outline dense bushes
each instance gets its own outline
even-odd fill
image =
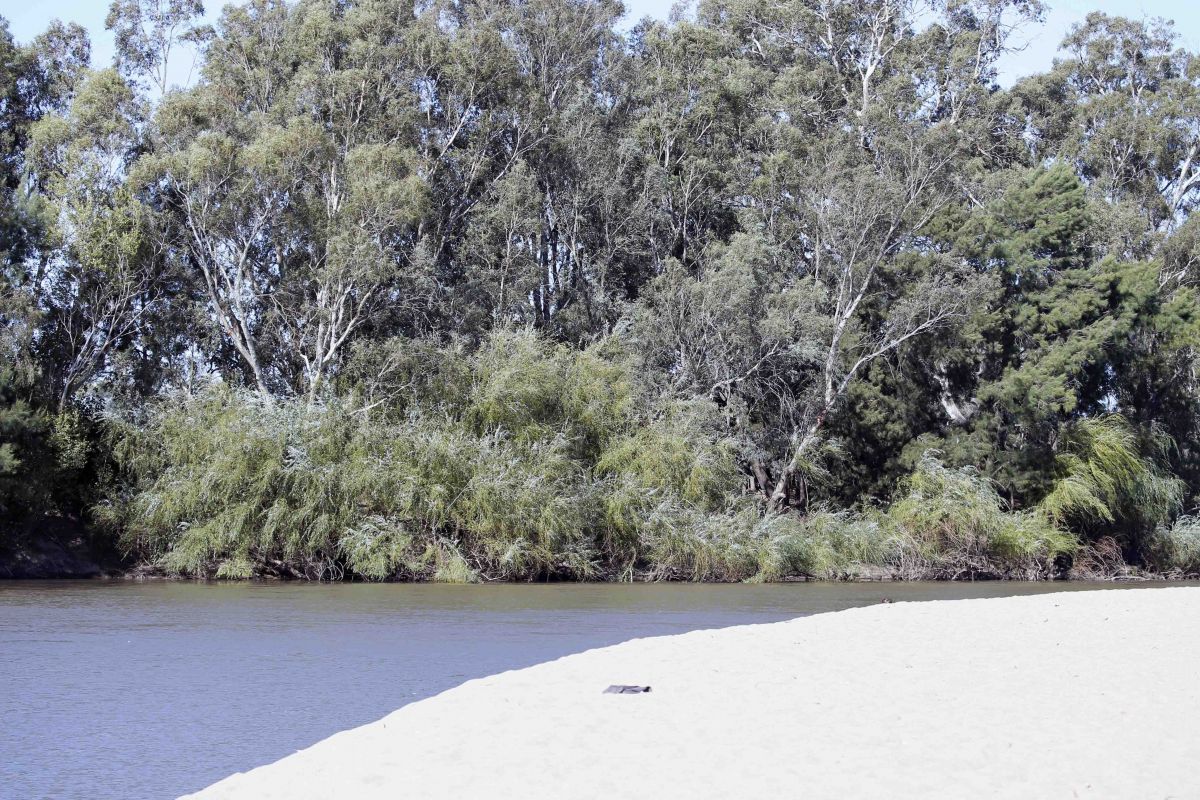
[[[37,468],[29,463],[44,452],[48,427],[46,416],[18,395],[15,378],[11,368],[0,368],[0,520],[13,516],[21,509],[27,509],[45,500],[38,490],[44,489],[44,482],[22,480],[26,472]]]
[[[1190,576],[1200,575],[1200,516],[1186,515],[1177,519],[1172,526],[1160,528],[1150,541],[1148,561],[1152,567],[1163,573]]]
[[[115,451],[132,487],[126,499],[100,506],[96,514],[119,531],[126,549],[172,573],[229,577],[268,573],[336,578],[346,570],[363,577],[450,580],[560,578],[584,579],[647,573],[671,577],[744,578],[757,572],[756,537],[735,542],[700,525],[706,514],[722,512],[730,484],[736,480],[732,446],[715,435],[714,410],[699,403],[654,410],[637,401],[620,360],[603,356],[602,347],[580,352],[549,344],[531,334],[500,333],[472,356],[462,356],[463,401],[447,405],[417,388],[366,414],[367,406],[345,403],[265,402],[252,395],[221,389],[159,406],[145,427],[117,426]]]
[[[844,577],[875,569],[897,577],[1045,577],[1054,571],[1056,559],[1072,554],[1077,542],[1042,512],[1007,512],[991,483],[970,470],[946,468],[929,453],[906,483],[905,493],[886,511],[765,514],[756,499],[738,496],[738,443],[725,436],[721,412],[707,401],[652,405],[634,389],[619,349],[610,341],[579,353],[524,332],[495,334],[478,352],[439,351],[441,373],[457,375],[459,397],[449,403],[406,378],[387,403],[266,401],[255,395],[222,388],[161,404],[142,426],[113,422],[114,454],[128,489],[120,499],[97,506],[95,515],[116,530],[126,551],[170,574],[224,577],[272,575],[461,581],[500,579],[596,579],[775,580],[798,576]]]
[[[91,442],[97,427],[75,408],[56,412],[28,399],[28,387],[14,369],[0,364],[0,547],[13,543],[26,532],[41,526],[46,518],[76,512],[86,504],[100,481]]]
[[[903,532],[899,566],[904,573],[934,574],[940,577],[976,576],[1038,578],[1054,574],[1056,560],[1075,551],[1077,542],[1074,536],[1058,528],[1041,511],[1023,512],[1005,511],[1001,500],[991,483],[970,468],[950,470],[928,453],[908,481],[908,494],[888,511],[887,517]]]
[[[1069,525],[1093,539],[1109,537],[1121,545],[1126,559],[1141,562],[1147,559],[1146,541],[1155,530],[1167,524],[1182,508],[1186,487],[1184,482],[1161,467],[1157,462],[1169,448],[1169,440],[1160,434],[1150,436],[1148,443],[1140,442],[1135,431],[1122,416],[1110,414],[1077,421],[1066,429],[1064,446],[1056,460],[1057,476],[1049,493],[1041,500],[1040,507],[1047,517],[1062,525]]]

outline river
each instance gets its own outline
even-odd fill
[[[1112,584],[972,583],[717,585],[487,585],[483,586],[85,581],[0,582],[0,798],[11,800],[94,798],[170,798],[199,789],[231,773],[271,762],[343,729],[370,722],[399,707],[475,678],[634,638],[748,623],[767,622],[892,600],[952,599],[1129,586]]]

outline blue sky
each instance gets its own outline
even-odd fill
[[[1017,77],[1046,69],[1051,64],[1057,45],[1072,25],[1094,10],[1136,18],[1161,17],[1174,20],[1183,45],[1194,51],[1200,51],[1200,17],[1193,0],[1051,0],[1045,26],[1018,34],[1026,49],[1008,57],[1002,65],[1003,82],[1009,83]],[[0,0],[0,15],[8,19],[13,33],[19,41],[26,41],[39,33],[54,18],[79,22],[90,31],[93,43],[93,60],[97,65],[110,63],[113,49],[112,40],[103,24],[108,4],[107,0]],[[634,20],[647,16],[666,18],[674,0],[625,0],[629,20]],[[222,0],[208,0],[209,17],[214,19],[223,4]]]

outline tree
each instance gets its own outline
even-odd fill
[[[141,171],[148,185],[158,185],[176,220],[176,245],[198,271],[214,321],[262,396],[295,388],[314,397],[351,337],[386,303],[403,304],[408,298],[394,282],[412,251],[425,195],[416,169],[411,116],[402,110],[412,94],[393,61],[404,24],[365,12],[332,12],[319,2],[293,8],[263,2],[248,10],[231,8],[221,20],[222,37],[214,42],[205,66],[206,82],[192,91],[167,98],[158,116],[162,140]],[[254,59],[250,77],[236,65],[247,57]],[[280,59],[295,58],[295,66],[281,73]]]
[[[98,510],[140,547],[137,530],[154,530],[153,554],[182,543],[188,569],[250,575],[275,558],[301,574],[516,575],[772,576],[819,573],[859,560],[931,570],[1047,574],[1051,559],[1137,527],[1124,556],[1151,563],[1179,499],[1173,474],[1200,493],[1200,414],[1195,380],[1200,342],[1200,226],[1189,218],[1200,196],[1199,65],[1166,24],[1093,14],[1069,34],[1056,65],[1007,89],[998,84],[1014,30],[1042,20],[1039,0],[703,0],[692,13],[620,29],[621,6],[609,0],[438,0],[405,6],[383,0],[246,0],[229,4],[210,30],[197,0],[116,0],[108,18],[119,48],[115,69],[90,71],[81,30],[57,24],[28,46],[0,34],[0,348],[7,370],[0,396],[7,486],[75,511],[92,491],[113,500]],[[1118,465],[1162,516],[1102,481],[1109,445],[1124,448]],[[100,433],[118,431],[122,460],[93,473]],[[186,516],[154,518],[160,491],[198,503]],[[179,50],[192,48],[201,63],[195,83],[175,87]],[[177,467],[200,487],[158,481],[169,437]],[[259,528],[289,534],[256,551]],[[242,495],[246,475],[268,483]]]
[[[1170,23],[1161,19],[1134,21],[1093,12],[1067,36],[1062,46],[1071,56],[1059,65],[1056,72],[1068,83],[1075,98],[1073,122],[1064,145],[1065,154],[1076,159],[1081,173],[1108,202],[1133,204],[1153,228],[1172,229],[1200,199],[1200,129],[1195,122],[1200,105],[1197,83],[1200,67],[1191,54],[1176,48],[1177,38]]]
[[[170,62],[172,51],[185,42],[197,47],[211,35],[211,29],[204,25],[198,25],[195,20],[204,16],[204,8],[200,0],[112,0],[104,27],[114,33],[116,46],[115,63],[122,76],[132,83],[147,78],[160,95],[165,94],[170,87]]]
[[[85,32],[80,26],[55,23],[29,45],[22,46],[13,41],[6,21],[0,16],[0,265],[8,274],[10,284],[21,285],[24,279],[18,274],[36,247],[39,223],[36,195],[21,187],[25,172],[25,157],[31,126],[44,116],[63,109],[89,60],[90,46]]]
[[[107,367],[117,350],[131,346],[163,302],[167,279],[162,239],[152,212],[134,197],[124,179],[138,147],[145,111],[128,85],[113,70],[91,74],[74,99],[67,114],[41,119],[31,134],[32,167],[45,199],[54,205],[53,248],[47,251],[34,280],[48,329],[40,343],[43,357],[53,361],[57,409],[64,410],[80,389]]]
[[[966,219],[946,218],[956,231],[957,249],[979,269],[997,277],[996,292],[959,341],[949,341],[937,356],[950,425],[942,436],[920,444],[941,448],[953,462],[964,461],[980,466],[1019,504],[1032,505],[1048,490],[1045,463],[1053,458],[1067,424],[1078,416],[1099,414],[1112,407],[1115,389],[1112,361],[1155,303],[1155,268],[1151,264],[1098,257],[1094,245],[1096,223],[1082,181],[1063,164],[1022,174],[996,201]]]
[[[816,338],[821,355],[813,383],[803,392],[789,444],[789,454],[769,496],[773,507],[786,507],[794,494],[794,483],[829,416],[865,367],[915,338],[968,314],[979,287],[950,258],[904,252],[918,243],[924,230],[949,199],[946,187],[949,155],[937,149],[937,142],[914,137],[891,142],[876,138],[880,148],[872,159],[860,161],[844,143],[800,166],[798,187],[787,192],[784,209],[790,216],[797,245],[796,279],[804,283],[812,314],[824,318]]]

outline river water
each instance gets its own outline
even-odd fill
[[[283,583],[87,582],[0,582],[0,799],[168,798],[199,789],[231,773],[273,761],[343,729],[370,722],[407,703],[437,694],[467,680],[634,638],[787,618],[892,600],[953,599],[1117,587],[1113,584],[964,583],[723,585],[322,585]]]

